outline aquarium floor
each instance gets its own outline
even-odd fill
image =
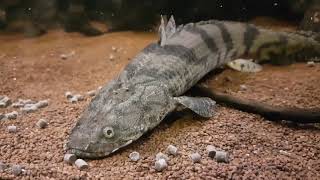
[[[0,95],[6,95],[15,100],[19,98],[37,100],[50,99],[49,106],[34,113],[19,115],[17,120],[0,121],[0,161],[10,165],[17,164],[24,166],[26,171],[18,177],[13,175],[8,171],[0,173],[0,179],[43,179],[47,178],[56,179],[119,179],[123,178],[130,179],[136,178],[147,179],[228,179],[241,177],[255,179],[259,178],[272,179],[320,179],[320,126],[300,126],[288,123],[271,122],[259,116],[224,107],[219,105],[213,118],[209,119],[204,119],[188,114],[173,121],[164,122],[153,131],[123,150],[116,153],[110,157],[98,160],[88,160],[89,170],[81,171],[74,166],[67,165],[63,161],[64,152],[63,148],[71,129],[75,124],[80,114],[89,103],[90,99],[74,104],[69,103],[63,94],[67,91],[83,94],[105,84],[120,72],[133,56],[149,43],[157,39],[156,35],[151,33],[119,32],[91,38],[76,34],[69,34],[56,30],[41,37],[29,39],[18,35],[0,35]],[[228,70],[216,76],[210,76],[205,82],[209,87],[227,91],[239,97],[258,100],[271,104],[291,107],[320,108],[320,64],[310,68],[305,64],[296,64],[279,68],[266,64],[263,71],[255,74],[243,74]],[[154,157],[159,152],[164,152],[169,143],[179,147],[179,156],[171,157],[168,163],[168,169],[163,172],[154,172]],[[206,156],[205,150],[207,145],[213,145],[230,153],[230,163],[218,163]],[[143,158],[137,162],[130,162],[128,156],[131,151],[138,151]],[[189,154],[199,152],[202,156],[201,163],[193,164],[190,159]],[[46,129],[38,129],[35,124],[41,118],[45,119],[50,123]],[[8,133],[6,129],[8,125],[15,125],[18,129],[16,134]],[[11,108],[0,109],[0,113],[6,113],[15,110]],[[247,90],[240,92],[239,87],[243,84],[247,86]],[[61,54],[72,54],[66,59],[61,59]],[[112,47],[122,48],[120,52],[113,52]],[[109,55],[114,54],[114,59],[110,60]]]

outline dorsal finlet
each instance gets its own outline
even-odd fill
[[[160,45],[163,46],[166,44],[167,39],[169,39],[176,31],[176,24],[173,16],[170,17],[169,21],[166,21],[166,16],[162,16],[161,14],[161,23],[159,29],[160,41]]]

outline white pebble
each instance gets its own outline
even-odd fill
[[[213,158],[215,157],[216,153],[216,148],[214,146],[210,145],[208,145],[206,149],[208,154],[208,157]]]
[[[200,163],[201,159],[201,155],[198,153],[194,153],[190,155],[191,159],[193,163]]]
[[[9,106],[10,104],[11,106],[11,102],[12,103],[10,98],[6,96],[2,96],[0,100],[0,108],[5,108]]]
[[[17,176],[21,174],[23,170],[23,168],[19,165],[14,165],[10,168],[12,169],[12,173]]]
[[[169,145],[167,148],[167,150],[168,154],[173,155],[174,155],[174,156],[178,154],[178,148],[172,145]]]
[[[240,85],[240,91],[246,91],[248,89],[246,85]]]
[[[65,60],[69,57],[65,54],[61,54],[60,57],[61,59]]]
[[[29,104],[25,105],[23,108],[19,109],[24,113],[30,113],[34,112],[38,110],[38,107],[34,104]]]
[[[70,91],[66,91],[68,92],[65,92],[65,96],[68,100],[69,99],[73,97],[73,95]]]
[[[114,60],[115,58],[116,57],[112,54],[110,54],[109,57],[110,60]]]
[[[37,127],[41,129],[43,129],[47,127],[48,125],[47,121],[43,119],[40,119],[36,124]]]
[[[16,108],[20,108],[25,106],[28,105],[34,104],[37,102],[30,100],[32,99],[22,100],[24,99],[19,99],[18,101],[12,104],[12,107]]]
[[[112,46],[112,51],[116,52],[117,50],[118,49],[114,46]]]
[[[315,66],[315,62],[313,61],[309,61],[308,63],[307,61],[307,66],[310,67],[314,67]]]
[[[94,90],[90,91],[88,91],[87,94],[88,96],[92,96],[92,97],[96,95],[96,91]]]
[[[17,119],[18,113],[17,111],[12,111],[14,112],[8,113],[6,114],[5,117],[10,120],[15,119]]]
[[[68,100],[72,103],[76,103],[76,102],[84,100],[83,96],[79,94],[75,95],[71,98]]]
[[[84,99],[84,97],[82,95],[78,94],[74,95],[74,97],[79,101],[83,101]]]
[[[8,125],[7,129],[9,133],[16,133],[17,129],[17,127],[13,125],[9,126]]]
[[[38,102],[34,105],[38,108],[43,108],[49,105],[49,104],[48,100],[43,100]]]
[[[88,168],[88,164],[83,160],[81,159],[77,159],[75,162],[76,167],[80,170],[83,170]]]
[[[167,168],[168,164],[167,166],[167,163],[165,159],[160,159],[156,161],[155,164],[155,168],[158,172],[162,171]]]
[[[167,161],[169,160],[169,157],[161,152],[159,152],[156,156],[156,161],[161,160],[159,159],[163,159]]]
[[[216,151],[216,153],[215,158],[217,162],[223,162],[228,163],[229,161],[228,153],[224,151]]]
[[[68,164],[72,164],[76,162],[75,161],[77,160],[77,157],[73,154],[65,154],[64,157],[64,162]]]
[[[139,160],[140,158],[140,154],[137,152],[133,152],[129,154],[129,156],[130,160],[135,162]]]

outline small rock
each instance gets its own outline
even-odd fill
[[[100,90],[104,87],[100,86],[96,89]]]
[[[94,90],[90,91],[88,91],[87,94],[88,96],[92,96],[92,97],[96,95],[96,91]]]
[[[69,99],[73,97],[73,95],[70,91],[66,91],[68,92],[65,92],[65,95],[67,99]]]
[[[10,98],[6,96],[2,96],[2,97],[0,101],[0,108],[5,108],[9,106],[9,104],[10,106],[12,102]]]
[[[156,161],[155,164],[155,168],[158,172],[162,171],[167,168],[168,164],[167,166],[167,163],[165,159],[160,159]]]
[[[13,174],[16,176],[20,175],[22,173],[23,169],[20,165],[13,165],[11,168]]]
[[[48,100],[43,100],[38,102],[34,105],[38,108],[43,108],[49,105],[49,104]]]
[[[173,155],[174,155],[174,156],[178,154],[178,148],[172,145],[169,145],[167,148],[167,150],[168,154]]]
[[[214,146],[210,145],[208,145],[206,149],[208,153],[208,155],[210,158],[214,158],[216,154],[216,148]]]
[[[17,129],[17,127],[13,125],[9,126],[8,125],[7,129],[9,133],[16,133]]]
[[[43,129],[47,127],[48,125],[47,121],[43,119],[40,119],[36,124],[37,127],[41,129]]]
[[[190,155],[191,159],[193,163],[200,163],[201,159],[201,155],[198,153],[194,153]]]
[[[80,170],[83,170],[88,168],[88,164],[83,160],[81,159],[77,159],[75,162],[76,167]]]
[[[84,99],[84,97],[82,95],[78,94],[76,95],[75,95],[70,99],[68,100],[72,103],[75,103],[79,101],[83,101]]]
[[[310,67],[314,67],[315,66],[315,62],[313,61],[309,61],[308,63],[307,61],[307,66]]]
[[[5,117],[10,120],[15,119],[17,119],[18,113],[17,111],[12,111],[14,112],[8,113],[6,114]]]
[[[38,107],[34,104],[29,104],[25,105],[23,108],[19,109],[24,113],[30,113],[34,112],[38,110]]]
[[[1,120],[5,118],[5,115],[0,113],[0,120]]]
[[[109,58],[111,61],[115,59],[115,57],[112,53],[111,55],[110,53]]]
[[[140,158],[140,154],[137,152],[133,152],[129,154],[129,156],[130,160],[135,162],[139,160]]]
[[[159,152],[156,156],[156,161],[161,160],[159,159],[163,159],[167,161],[169,160],[169,157],[161,152]]]
[[[68,164],[72,164],[76,162],[75,161],[77,160],[77,157],[73,154],[65,154],[64,157],[64,162]]]
[[[12,107],[16,108],[20,108],[25,106],[28,105],[34,104],[37,102],[30,100],[32,99],[22,100],[24,99],[19,99],[18,101],[12,104]]]
[[[61,54],[60,57],[61,59],[65,60],[69,57],[65,54]]]
[[[117,50],[118,49],[114,46],[112,46],[111,50],[112,48],[112,51],[116,52]]]
[[[70,57],[74,56],[75,55],[75,51],[71,51],[70,53],[66,54],[61,54],[60,57],[61,59],[65,60],[69,58]]]
[[[78,102],[78,99],[74,97],[73,97],[69,99],[69,102],[74,103]]]
[[[216,151],[215,160],[218,162],[223,162],[228,163],[229,161],[228,153],[224,151]]]
[[[240,91],[246,91],[248,89],[246,85],[240,85]]]

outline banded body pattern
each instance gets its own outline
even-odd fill
[[[236,58],[249,56],[260,61],[265,62],[273,58],[279,61],[285,61],[289,58],[293,59],[297,56],[306,58],[316,56],[320,54],[320,44],[312,38],[302,34],[281,32],[275,32],[270,30],[259,28],[253,25],[233,22],[227,22],[211,20],[197,23],[191,23],[179,28],[177,32],[170,38],[166,44],[162,47],[157,44],[151,44],[140,53],[125,69],[121,76],[122,80],[129,80],[133,83],[140,83],[157,82],[167,87],[172,96],[178,96],[182,94],[199,81],[202,77],[215,68],[219,67]],[[283,62],[275,62],[281,64]]]

